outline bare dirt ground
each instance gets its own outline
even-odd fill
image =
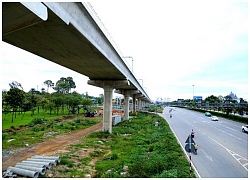
[[[91,133],[96,131],[100,131],[102,128],[102,122],[101,122],[97,124],[85,129],[69,134],[65,135],[61,135],[54,138],[38,144],[31,146],[33,147],[24,148],[8,156],[2,158],[2,171],[6,171],[6,169],[10,166],[15,166],[15,164],[24,160],[25,160],[30,157],[36,155],[50,155],[55,153],[52,153],[63,149],[70,144],[74,143],[74,142],[79,140],[80,138],[85,136]]]

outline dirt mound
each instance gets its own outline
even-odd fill
[[[112,110],[112,115],[121,115],[123,118],[124,114],[124,111],[120,110]],[[98,112],[99,114],[103,114],[103,110],[99,110]]]

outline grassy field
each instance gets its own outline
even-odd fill
[[[80,143],[72,145],[67,149],[71,152],[61,155],[62,162],[61,165],[54,168],[49,172],[55,175],[52,177],[58,177],[70,178],[74,177],[78,178],[85,177],[86,174],[91,174],[91,177],[98,178],[124,178],[122,177],[132,178],[195,178],[193,171],[190,175],[190,165],[181,148],[174,136],[165,120],[158,116],[157,119],[160,125],[155,127],[156,115],[150,114],[139,113],[137,117],[127,121],[123,121],[113,128],[113,133],[111,134],[104,132],[95,132],[82,139]],[[87,154],[82,156],[83,152]],[[94,166],[92,162],[96,162]],[[123,169],[127,166],[127,170]]]
[[[145,113],[139,113],[134,118],[120,123],[113,127],[112,134],[105,132],[94,132],[86,137],[82,137],[78,143],[70,145],[66,152],[59,154],[61,158],[61,163],[57,166],[48,171],[44,177],[47,177],[48,173],[53,175],[54,178],[81,178],[86,177],[86,174],[91,174],[91,177],[100,178],[124,178],[122,177],[135,178],[195,178],[193,171],[190,175],[190,165],[181,148],[170,129],[166,121],[157,115]],[[80,116],[72,117],[56,123],[55,119],[34,118],[34,115],[28,123],[28,117],[23,124],[29,124],[26,130],[18,130],[2,133],[2,150],[11,150],[26,146],[26,143],[30,145],[35,143],[44,141],[48,137],[44,137],[44,134],[50,132],[57,132],[48,138],[67,132],[79,130],[100,122],[100,119],[93,119],[89,120]],[[17,121],[16,127],[20,125],[17,118],[13,122]],[[160,126],[155,126],[156,118]],[[6,117],[5,121],[12,121]],[[16,140],[8,142],[11,138]],[[48,116],[51,118],[61,118]],[[123,169],[127,166],[127,170]]]
[[[34,118],[39,118],[48,119],[46,120],[54,119],[58,117],[65,116],[66,116],[69,114],[65,111],[63,114],[60,110],[57,116],[56,113],[52,113],[51,115],[47,112],[40,112],[39,115],[37,111],[36,110],[33,116],[31,116],[31,111],[27,111],[29,112],[22,113],[16,112],[16,118],[14,114],[13,121],[12,123],[12,113],[4,114],[2,114],[2,130],[8,129],[12,127],[14,127],[16,128],[20,126],[24,126],[31,122]],[[80,110],[81,115],[83,112],[83,110]]]
[[[78,116],[74,115],[70,115],[68,116],[63,116],[49,119],[37,118],[33,118],[29,123],[28,121],[26,126],[19,125],[18,129],[23,129],[21,130],[10,129],[10,132],[3,132],[2,135],[2,150],[11,150],[20,148],[25,147],[32,144],[41,142],[47,139],[66,133],[73,132],[78,130],[87,128],[91,126],[100,122],[101,122],[102,117],[85,118],[83,114]],[[44,135],[48,133],[52,133],[54,135],[48,136]]]

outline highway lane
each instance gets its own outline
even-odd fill
[[[194,140],[199,146],[198,151],[198,155],[191,154],[192,162],[202,178],[237,178],[248,177],[248,134],[242,132],[241,129],[242,123],[231,121],[224,118],[219,117],[219,121],[211,121],[211,117],[207,117],[202,113],[197,112],[188,110],[187,109],[177,108],[172,111],[173,116],[171,119],[169,116],[169,107],[165,107],[163,114],[159,114],[165,118],[173,130],[180,142],[184,149],[185,145],[185,142],[191,132],[192,128],[195,132]]]

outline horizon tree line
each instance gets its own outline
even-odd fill
[[[52,112],[58,114],[60,109],[64,115],[65,108],[69,114],[77,111],[75,110],[78,105],[89,106],[95,103],[91,100],[94,98],[97,99],[96,103],[103,103],[103,96],[99,97],[94,97],[87,95],[85,96],[80,94],[75,91],[71,92],[71,88],[76,88],[75,82],[74,82],[72,77],[68,77],[66,78],[62,77],[57,81],[55,87],[53,82],[50,80],[43,81],[46,86],[47,84],[47,93],[43,87],[41,90],[41,92],[32,87],[29,92],[24,92],[21,83],[14,81],[11,83],[9,83],[10,89],[9,91],[2,91],[2,111],[5,115],[10,112],[12,113],[12,122],[14,121],[14,117],[16,118],[17,113],[21,114],[31,110],[31,115],[33,117],[35,110],[37,110],[38,115],[42,109],[42,113],[48,112],[51,116]],[[53,88],[57,92],[48,93],[49,88]],[[79,114],[79,108],[77,108],[78,112]]]

